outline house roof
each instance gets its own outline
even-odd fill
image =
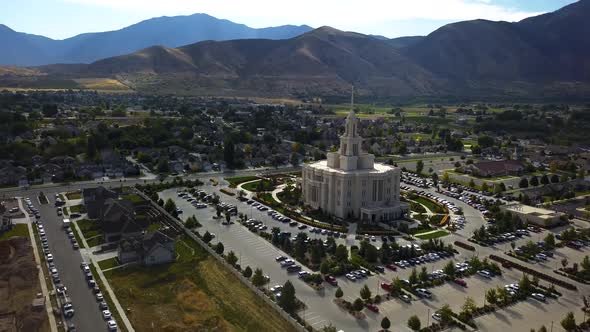
[[[521,161],[515,160],[505,160],[501,161],[490,161],[480,162],[472,165],[483,172],[490,173],[496,173],[509,171],[519,171],[523,169],[525,165]]]

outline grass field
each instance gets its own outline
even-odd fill
[[[140,196],[136,194],[132,193],[132,194],[123,195],[122,197],[125,199],[127,199],[134,203],[140,203],[144,201],[144,199]]]
[[[82,205],[76,205],[74,206],[70,206],[69,209],[71,213],[80,213],[82,208]]]
[[[105,273],[123,306],[130,309],[128,316],[136,331],[294,331],[294,329],[271,308],[239,281],[236,276],[226,269],[187,236],[182,239],[190,248],[178,241],[177,246],[179,257],[175,263],[151,267],[135,266],[112,270]]]
[[[118,260],[117,257],[112,257],[112,258],[104,260],[98,262],[99,267],[103,270],[115,267],[120,265]]]
[[[450,233],[442,230],[435,230],[437,231],[432,231],[424,233],[414,235],[414,237],[424,240],[434,239],[435,238],[439,238],[445,236],[449,234]]]
[[[224,179],[230,183],[230,187],[233,188],[237,187],[238,185],[242,183],[259,179],[257,176],[245,176],[241,177],[234,177],[226,178]]]
[[[105,302],[107,302],[109,308],[118,326],[118,331],[128,331],[124,324],[122,320],[119,312],[116,308],[107,290],[102,292]],[[97,284],[101,290],[105,289],[104,285],[101,279],[98,275],[97,271],[94,264],[89,264],[89,266]],[[111,288],[114,288],[113,285],[111,284]],[[106,273],[104,273],[104,274],[106,278]]]
[[[246,190],[254,192],[263,191],[271,191],[275,189],[275,186],[273,186],[271,181],[267,180],[258,180],[260,181],[251,182],[243,185],[242,188]],[[260,183],[262,183],[262,188],[259,188]]]
[[[108,78],[84,78],[82,79],[74,79],[74,81],[80,85],[84,89],[96,90],[119,91],[126,91],[131,90],[127,86],[118,81],[114,79]]]
[[[71,223],[70,226],[78,244],[80,248],[86,248],[77,231],[77,228],[75,224]]]
[[[419,197],[415,199],[415,201],[423,205],[427,208],[434,213],[445,213],[445,212],[444,208],[440,205],[436,204],[433,202],[427,199],[422,197]]]
[[[66,196],[68,200],[82,199],[82,194],[80,192],[76,191],[77,192],[72,192],[66,193]]]
[[[3,240],[13,237],[19,237],[17,236],[27,237],[28,239],[29,235],[28,228],[26,224],[15,224],[13,228],[10,231],[6,232],[0,233],[0,241]]]

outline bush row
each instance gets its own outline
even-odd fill
[[[531,275],[547,281],[551,283],[570,290],[577,290],[576,286],[572,284],[562,280],[546,274],[540,272],[520,264],[492,254],[488,257],[491,259],[501,263],[505,267],[513,267],[519,270]]]
[[[464,243],[460,241],[455,241],[454,244],[459,247],[470,251],[475,251],[475,247],[471,245]]]

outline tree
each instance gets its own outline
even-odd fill
[[[231,138],[227,137],[224,142],[223,149],[224,160],[226,164],[227,167],[232,168],[234,167],[235,161],[235,147],[233,142]]]
[[[528,295],[529,294],[532,292],[532,284],[530,280],[526,274],[523,274],[523,275],[520,281],[519,282],[519,287],[521,292]]]
[[[551,183],[559,183],[559,176],[557,174],[553,174],[551,177]]]
[[[533,176],[530,180],[530,185],[533,186],[538,186],[539,184],[539,180],[537,176]]]
[[[563,319],[561,322],[562,327],[567,331],[574,331],[577,327],[577,326],[573,312],[569,312]]]
[[[338,287],[335,293],[335,297],[338,299],[342,298],[343,296],[343,292],[341,288],[339,287]]]
[[[450,177],[448,172],[444,172],[443,175],[442,181],[445,183],[449,183],[450,181]]]
[[[555,248],[556,243],[555,241],[555,237],[553,233],[549,233],[544,239],[545,245],[548,249],[552,249]]]
[[[476,185],[473,179],[472,178],[468,184],[469,187],[471,188],[475,188],[476,186]]]
[[[231,214],[228,212],[226,212],[225,215],[226,222],[229,223],[231,220]]]
[[[176,211],[177,208],[173,200],[169,198],[168,198],[165,203],[164,208],[167,212],[171,214]]]
[[[242,273],[245,278],[250,278],[252,276],[253,272],[251,268],[249,267],[251,266],[247,266]]]
[[[207,231],[206,231],[203,236],[203,238],[202,238],[205,243],[209,243],[213,238],[212,234]]]
[[[90,160],[94,160],[97,154],[97,150],[96,141],[94,135],[89,135],[87,138],[87,144],[86,149],[87,159]]]
[[[426,282],[428,279],[428,274],[427,269],[424,265],[421,269],[420,273],[419,273],[418,277],[421,282]]]
[[[539,328],[538,332],[548,332],[546,327],[543,325]]]
[[[440,314],[442,323],[447,324],[453,321],[453,312],[452,310],[448,304],[446,304],[438,310],[439,315]]]
[[[295,289],[291,282],[287,281],[284,285],[278,302],[279,306],[289,313],[293,313],[297,306],[295,293]]]
[[[477,308],[477,306],[475,302],[470,296],[466,297],[465,301],[462,307],[462,311],[467,317],[471,318],[473,313]]]
[[[414,267],[408,279],[408,280],[412,286],[418,283],[418,274],[416,268]]]
[[[449,277],[454,278],[454,277],[456,273],[456,269],[454,264],[453,261],[448,261],[448,263],[444,266],[443,271],[443,272],[449,276]]]
[[[230,251],[227,255],[226,260],[230,265],[235,266],[238,260],[238,258],[234,252],[232,251]]]
[[[251,280],[253,285],[257,287],[260,287],[264,285],[265,284],[265,280],[262,269],[258,268],[256,268],[253,275]]]
[[[438,181],[439,177],[437,173],[435,172],[431,175],[433,183],[435,187],[438,185]]]
[[[360,293],[360,295],[363,300],[367,301],[371,298],[372,294],[368,286],[366,284],[361,288]]]
[[[336,248],[335,257],[336,261],[341,262],[346,262],[348,259],[348,250],[346,246],[341,244]]]
[[[550,184],[548,183],[550,182],[548,177],[547,174],[543,174],[543,175],[540,180],[541,184],[546,185]]]
[[[359,312],[357,311],[361,311],[364,307],[364,302],[359,298],[358,298],[353,302],[352,306],[353,310]]]
[[[298,153],[293,152],[290,156],[290,161],[291,165],[295,167],[299,165],[299,158],[297,154]]]
[[[590,271],[590,259],[588,255],[586,255],[583,259],[583,260],[580,265],[581,265],[582,269],[586,271]]]
[[[528,179],[523,177],[523,179],[522,177],[519,183],[519,187],[522,188],[528,188],[529,184]]]
[[[238,193],[238,197],[241,198],[242,198],[246,196],[246,192],[244,190],[240,190]]]
[[[323,332],[337,332],[337,330],[335,326],[334,326],[330,323],[329,325],[325,326],[320,330],[318,331]]]
[[[421,322],[419,318],[415,315],[412,315],[408,320],[407,324],[410,329],[414,331],[419,331],[421,327]]]
[[[423,170],[424,166],[424,162],[422,160],[418,160],[416,163],[416,172],[417,174],[421,174]]]
[[[330,270],[330,264],[329,266],[328,262],[323,262],[320,266],[320,273],[326,275],[324,274],[328,274]]]
[[[485,297],[487,302],[492,305],[496,305],[498,301],[498,297],[495,289],[494,288],[487,290]]]
[[[487,182],[484,181],[481,186],[481,190],[485,192],[487,192],[489,189],[489,184],[488,186]]]
[[[220,242],[218,242],[215,247],[215,250],[217,254],[222,255],[224,251],[224,245]]]
[[[381,326],[384,330],[388,330],[390,328],[391,324],[390,319],[389,321],[388,317],[384,317],[381,322]]]
[[[567,267],[568,263],[569,263],[567,258],[563,258],[561,261],[561,264],[564,269]]]

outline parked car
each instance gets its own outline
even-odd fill
[[[73,307],[72,303],[68,302],[63,305],[63,311],[64,317],[69,318],[73,317],[75,312]]]
[[[338,284],[338,283],[335,277],[330,275],[326,275],[325,277],[325,281],[329,283],[329,284],[333,286],[337,286]]]
[[[465,280],[458,278],[457,278],[453,280],[455,283],[464,287],[467,287],[467,284]]]
[[[401,300],[407,303],[410,303],[411,301],[411,297],[406,294],[402,294],[399,296]]]
[[[380,312],[379,311],[379,309],[376,305],[372,304],[368,304],[366,305],[367,309],[368,309],[376,313]]]
[[[540,293],[532,293],[531,296],[536,299],[540,301],[545,302],[546,300],[546,299],[545,295],[544,295]]]
[[[103,310],[102,313],[103,318],[106,320],[110,320],[112,317],[112,315],[110,311],[108,310]]]
[[[113,332],[118,330],[118,327],[115,321],[111,319],[112,320],[107,321],[107,326],[109,331]]]

